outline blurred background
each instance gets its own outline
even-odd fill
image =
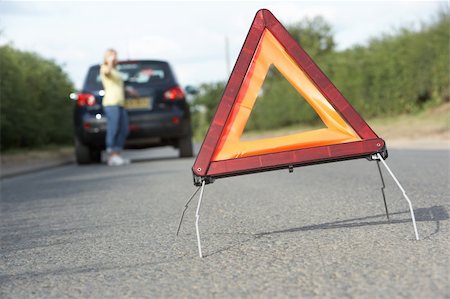
[[[101,62],[104,51],[108,48],[117,48],[120,59],[162,59],[170,62],[182,86],[192,86],[199,92],[188,97],[191,109],[194,141],[201,143],[256,11],[261,8],[268,8],[286,27],[356,109],[388,144],[404,146],[413,142],[419,147],[448,146],[450,121],[449,53],[450,17],[448,1],[410,2],[256,2],[114,2],[17,2],[1,1],[0,6],[0,146],[3,163],[13,156],[39,152],[58,154],[71,152],[73,140],[72,116],[74,104],[68,94],[81,89],[89,66]],[[320,119],[275,69],[268,74],[259,98],[246,129],[248,137],[283,134],[320,125]]]

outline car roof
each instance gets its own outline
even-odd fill
[[[169,64],[167,61],[157,60],[122,60],[118,61],[118,64],[135,63],[152,63]],[[97,67],[98,67],[102,64],[93,64],[95,65],[91,65],[90,68]]]

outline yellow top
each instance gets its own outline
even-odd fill
[[[100,69],[100,74],[105,94],[103,98],[103,106],[124,106],[125,100],[124,82],[119,72],[114,68],[110,70],[109,74],[106,74],[107,70],[106,66],[102,65]]]

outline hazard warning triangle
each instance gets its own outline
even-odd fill
[[[387,158],[385,142],[379,138],[319,68],[276,18],[266,8],[257,12],[217,109],[193,167],[194,184],[199,185],[204,181],[209,184],[217,178],[284,168],[358,158],[369,158],[378,152]],[[241,141],[241,137],[267,73],[272,65],[281,73],[318,114],[326,128],[279,137],[252,141]]]

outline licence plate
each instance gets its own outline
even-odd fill
[[[138,97],[140,98],[135,98],[127,99],[125,102],[125,108],[128,109],[151,109],[151,102],[149,97]]]

